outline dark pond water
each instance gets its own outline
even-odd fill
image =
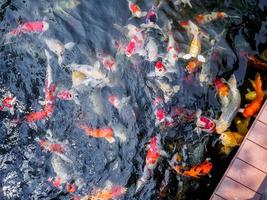
[[[92,193],[95,188],[104,188],[108,182],[127,188],[126,192],[116,199],[140,199],[144,200],[155,199],[208,199],[221,178],[236,150],[235,148],[228,156],[219,154],[220,142],[215,143],[220,135],[203,133],[197,134],[194,129],[196,121],[192,113],[187,116],[184,112],[180,113],[175,125],[171,127],[163,127],[155,122],[153,101],[158,97],[170,99],[163,104],[163,108],[168,112],[175,106],[194,112],[201,110],[203,115],[217,120],[221,111],[213,81],[217,77],[228,79],[234,73],[242,98],[242,108],[246,102],[243,100],[247,87],[251,88],[248,78],[254,79],[256,72],[260,72],[263,82],[263,87],[266,91],[267,71],[263,68],[248,67],[246,54],[259,55],[267,48],[267,2],[263,0],[256,1],[250,0],[213,0],[191,1],[192,9],[187,5],[174,5],[171,0],[162,1],[157,11],[158,17],[157,25],[164,30],[150,29],[145,33],[145,45],[153,38],[158,47],[158,57],[166,57],[167,37],[167,23],[173,20],[172,29],[174,38],[181,51],[187,51],[192,39],[178,22],[186,20],[194,20],[195,15],[217,11],[222,11],[233,17],[216,20],[200,27],[202,31],[208,34],[211,38],[202,41],[202,51],[206,59],[206,71],[200,70],[190,74],[185,70],[186,62],[179,58],[175,68],[176,72],[167,77],[163,77],[163,84],[169,84],[171,89],[166,89],[166,85],[161,87],[156,78],[146,76],[154,69],[155,61],[151,62],[138,55],[128,57],[120,53],[114,46],[129,41],[122,29],[115,25],[125,26],[131,24],[138,26],[146,21],[142,18],[131,18],[127,0],[13,0],[0,0],[0,29],[1,33],[0,56],[0,94],[2,98],[10,94],[17,99],[13,114],[7,111],[0,111],[0,199],[69,199],[81,197]],[[105,84],[95,86],[90,82],[88,86],[83,85],[78,87],[73,86],[73,72],[70,66],[74,63],[92,65],[104,55],[112,55],[116,60],[116,70],[110,71],[101,66],[109,81]],[[29,113],[44,109],[40,102],[45,100],[45,88],[48,61],[45,50],[51,55],[50,63],[52,72],[52,80],[57,92],[67,90],[75,91],[76,98],[70,101],[57,98],[53,101],[54,109],[50,117],[31,123],[26,120]],[[136,192],[136,183],[143,173],[149,139],[157,135],[160,139],[162,148],[170,157],[161,157],[152,175],[146,182],[140,191]],[[183,155],[184,164],[191,166],[199,164],[207,158],[214,164],[210,176],[194,178],[178,175],[168,164],[175,152]],[[44,20],[49,24],[49,29],[42,33],[22,33],[10,38],[6,37],[9,32],[23,23]],[[115,141],[111,143],[102,138],[89,137],[83,129],[79,128],[80,123],[95,127],[112,127]],[[74,47],[64,50],[62,62],[58,62],[58,56],[46,45],[48,39],[56,39],[65,44],[71,42],[75,43]],[[41,148],[40,139],[64,145],[64,153],[58,153]],[[119,109],[114,108],[109,100],[110,95],[131,98]],[[158,6],[160,1],[136,1],[143,11],[148,11],[153,5]],[[75,192],[68,192],[64,185],[74,183],[77,187]],[[60,176],[63,181],[59,187],[55,187],[51,181]],[[202,82],[198,79],[201,72],[208,77]],[[209,41],[214,38],[219,38],[214,47]],[[178,84],[179,90],[173,90]],[[232,124],[231,131],[236,128]],[[187,118],[193,117],[193,121]]]

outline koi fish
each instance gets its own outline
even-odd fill
[[[98,56],[100,60],[100,61],[105,68],[111,71],[116,71],[117,67],[117,64],[115,58],[110,55],[106,54],[102,54]]]
[[[139,32],[137,33],[139,34],[134,35],[132,39],[129,42],[126,47],[125,52],[126,56],[129,57],[135,54],[140,54],[138,55],[144,56],[146,55],[146,51],[143,49],[144,45],[144,37],[143,33]]]
[[[201,176],[205,176],[209,174],[213,167],[213,165],[210,161],[206,160],[205,161],[198,165],[196,165],[192,166],[189,170],[185,170],[183,165],[175,164],[177,162],[169,162],[169,163],[174,170],[179,174],[185,176],[196,178],[200,178]]]
[[[174,67],[179,57],[178,56],[179,52],[178,54],[178,49],[176,45],[176,41],[174,39],[173,34],[170,30],[168,37],[167,52],[166,60],[167,60],[169,64],[170,62],[171,67]]]
[[[232,121],[236,115],[240,107],[241,101],[241,96],[239,91],[237,87],[236,79],[234,75],[232,75],[228,81],[228,83],[230,90],[230,98],[231,96],[230,102],[226,108],[222,110],[222,114],[220,115],[219,119],[215,121],[216,123],[216,132],[218,133],[222,133],[227,130],[230,126]]]
[[[94,88],[98,87],[102,87],[110,82],[108,78],[106,77],[107,75],[100,70],[100,62],[98,61],[96,62],[95,62],[94,66],[80,64],[76,64],[74,63],[70,65],[70,67],[72,70],[72,77],[73,87],[76,87],[80,85],[89,85]]]
[[[43,139],[39,139],[38,142],[38,143],[41,147],[43,149],[47,151],[53,152],[61,154],[64,154],[65,152],[65,150],[62,144],[58,143],[53,143],[47,140]]]
[[[168,157],[167,153],[162,150],[161,147],[160,140],[160,136],[158,135],[153,137],[152,137],[149,142],[146,158],[144,170],[141,178],[137,181],[136,192],[138,192],[148,180],[151,176],[153,172],[153,171],[156,167],[158,162],[161,155],[163,156],[167,156]]]
[[[69,50],[73,48],[75,44],[74,42],[71,42],[64,44],[60,41],[56,39],[45,39],[45,42],[50,51],[51,51],[57,55],[58,59],[58,64],[61,65],[63,61],[63,55],[66,49],[68,49]]]
[[[127,188],[124,187],[119,185],[116,185],[110,182],[107,182],[105,187],[102,189],[97,188],[92,191],[92,195],[87,195],[80,200],[108,200],[115,199],[126,193],[127,189]]]
[[[117,109],[119,110],[117,111],[121,111],[122,108],[129,103],[130,99],[130,97],[125,97],[119,98],[119,97],[114,95],[110,95],[108,98],[108,100],[111,104],[113,106]]]
[[[0,111],[9,111],[13,116],[14,112],[14,106],[16,102],[16,97],[10,97],[6,96],[8,97],[4,97],[1,102],[0,109]]]
[[[197,119],[196,126],[197,126],[197,130],[199,130],[212,134],[210,133],[214,133],[216,130],[216,123],[211,119],[207,117],[203,116],[199,116]]]
[[[174,5],[178,6],[182,3],[185,5],[183,6],[187,5],[191,8],[192,8],[192,4],[191,4],[190,0],[176,0],[174,3]]]
[[[213,164],[207,160],[204,161],[204,162],[196,166],[194,166],[189,170],[185,170],[183,173],[184,176],[188,176],[196,178],[200,178],[200,176],[204,176],[208,174],[209,174],[213,167]]]
[[[31,22],[26,22],[21,25],[18,27],[10,31],[7,35],[10,37],[17,36],[22,34],[37,33],[42,33],[48,30],[49,26],[49,23],[45,21],[33,21]]]
[[[246,135],[247,131],[248,133],[248,128],[250,121],[251,118],[250,117],[243,119],[241,119],[241,118],[237,116],[234,120],[236,125],[236,127],[238,131],[238,133],[240,133],[242,135]]]
[[[80,181],[81,180],[77,180],[77,181],[73,183],[71,179],[75,177],[75,173],[72,167],[73,163],[72,161],[71,163],[64,161],[66,160],[62,159],[61,154],[52,154],[51,163],[51,164],[56,175],[56,177],[54,178],[49,177],[47,181],[52,182],[53,186],[61,189],[64,185],[65,183],[65,188],[67,192],[72,193],[76,191],[78,184]]]
[[[193,31],[192,33],[193,35],[193,39],[190,46],[189,51],[189,53],[184,55],[183,58],[187,60],[191,58],[196,58],[201,62],[205,62],[206,60],[201,54],[200,56],[201,50],[201,42],[199,34],[200,36],[200,31],[198,27],[194,24],[192,23],[194,22],[189,21],[189,26],[191,26]]]
[[[256,99],[257,96],[256,91],[249,91],[249,92],[245,94],[245,99],[249,101],[254,101],[252,100]],[[264,96],[265,97],[267,97],[267,90],[263,90]]]
[[[148,12],[145,18],[146,19],[146,23],[145,24],[143,23],[139,26],[142,28],[147,28],[147,29],[151,28],[158,29],[162,34],[162,30],[156,23],[158,19],[157,8],[154,6],[152,6],[152,7]]]
[[[223,146],[221,150],[226,154],[229,154],[233,147],[238,146],[242,143],[244,136],[237,132],[235,132],[227,131],[220,134],[222,135],[218,138],[220,139]]]
[[[60,12],[66,14],[66,11],[64,10],[69,10],[74,8],[80,4],[80,0],[63,0],[65,1],[60,1],[55,3],[52,7],[47,9],[42,12],[46,13],[55,12]]]
[[[165,102],[168,102],[174,94],[175,94],[180,90],[180,86],[178,85],[172,86],[167,83],[163,82],[164,81],[158,80],[156,79],[155,81],[157,86],[161,89],[164,95]]]
[[[147,76],[150,77],[161,77],[165,76],[165,77],[169,78],[169,73],[176,73],[178,72],[174,69],[167,66],[169,65],[165,62],[159,59],[159,60],[156,61],[154,67],[154,71],[148,73]]]
[[[224,79],[216,78],[214,81],[215,86],[217,90],[218,96],[219,94],[219,99],[223,109],[227,107],[230,102],[229,91],[230,90],[228,85],[226,84]]]
[[[257,73],[255,79],[255,81],[250,80],[251,83],[256,93],[257,94],[255,99],[247,106],[245,108],[243,112],[243,116],[246,117],[250,117],[252,116],[259,111],[263,102],[264,94],[262,88],[262,83],[261,78],[259,73]]]
[[[63,90],[57,93],[57,98],[61,99],[62,100],[73,100],[74,97],[72,96],[74,96],[72,91],[70,90]]]
[[[115,140],[113,136],[113,129],[108,127],[104,128],[92,128],[84,124],[79,124],[78,127],[84,130],[86,134],[92,137],[98,138],[102,138],[106,139],[109,143],[111,143],[115,142]]]
[[[146,59],[151,62],[155,61],[157,59],[158,55],[158,47],[154,40],[155,39],[150,38],[149,37],[148,42],[146,45],[145,49],[147,52],[147,56],[146,56],[147,58]]]
[[[146,16],[147,12],[142,12],[140,8],[137,4],[134,3],[129,0],[128,1],[128,6],[130,11],[132,15],[132,17],[140,18]]]
[[[209,14],[201,14],[196,16],[195,19],[196,20],[198,24],[205,24],[218,19],[222,19],[228,17],[228,15],[224,12],[212,12]]]
[[[187,65],[186,68],[187,70],[190,74],[196,71],[198,67],[203,63],[197,59],[192,59],[194,60],[190,60]]]

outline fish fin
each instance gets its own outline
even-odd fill
[[[192,57],[191,54],[186,54],[182,56],[183,59],[188,60]]]
[[[68,42],[70,43],[66,43],[64,46],[66,49],[70,50],[74,47],[75,43],[73,42]]]
[[[204,56],[200,55],[198,55],[198,60],[201,62],[206,62],[206,60]]]

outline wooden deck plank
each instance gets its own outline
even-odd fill
[[[261,198],[261,195],[258,194],[252,190],[246,187],[231,179],[227,177],[224,177],[223,181],[222,181],[220,186],[217,189],[215,193],[224,198],[228,200],[233,200],[231,199],[240,200],[251,199],[256,200]]]
[[[257,121],[250,130],[248,134],[248,136],[247,138],[256,143],[267,149],[267,124],[262,123],[261,121]]]
[[[211,199],[209,200],[225,200],[225,199],[215,194],[211,197]]]
[[[262,194],[264,189],[265,188],[261,187],[266,177],[266,174],[263,172],[246,163],[239,159],[235,159],[231,167],[227,173],[227,176],[230,177],[238,182],[243,184],[255,191],[257,191]]]
[[[243,143],[242,149],[238,152],[236,156],[242,160],[243,160],[261,170],[265,172],[266,174],[267,170],[267,150],[256,144],[246,139]]]
[[[267,124],[267,101],[265,101],[265,103],[262,108],[257,117],[258,120],[266,124]]]

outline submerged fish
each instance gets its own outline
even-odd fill
[[[171,86],[171,85],[160,80],[155,79],[157,80],[155,80],[157,86],[161,89],[164,95],[164,98],[165,102],[168,102],[174,94],[175,94],[180,90],[180,86],[179,85]]]
[[[229,86],[230,90],[230,95],[231,97],[230,102],[226,108],[222,111],[222,113],[219,118],[216,122],[216,129],[217,133],[222,133],[227,130],[230,126],[240,107],[241,102],[241,98],[240,93],[237,87],[236,79],[234,75],[232,75],[228,81]]]
[[[200,54],[201,52],[201,46],[200,33],[199,27],[196,26],[193,22],[189,21],[189,26],[193,27],[192,28],[193,39],[192,41],[189,49],[189,53],[184,55],[183,58],[187,60],[191,58],[197,58],[200,62],[204,62],[207,60]]]
[[[0,111],[9,111],[13,116],[14,112],[14,107],[16,103],[16,97],[6,96],[1,100],[0,104],[1,103],[0,107]]]
[[[5,39],[8,40],[12,37],[17,36],[23,34],[38,33],[42,33],[48,30],[49,28],[49,23],[43,20],[44,21],[38,21],[26,22],[20,25],[16,28],[12,30],[8,33],[5,35]]]
[[[80,0],[60,0],[56,2],[55,1],[51,8],[49,8],[43,11],[44,13],[53,12],[60,12],[65,14],[67,9],[68,10],[69,10],[74,8],[79,5],[80,5]]]
[[[238,131],[238,133],[243,134],[241,135],[246,135],[248,131],[248,128],[250,121],[251,118],[250,117],[243,119],[241,119],[241,118],[237,116],[234,121],[235,121],[236,127]]]
[[[147,58],[146,59],[151,62],[156,60],[158,57],[158,47],[153,38],[149,38],[148,40],[148,44],[147,42],[145,49],[147,52],[147,56],[146,56]]]
[[[199,130],[209,133],[214,133],[216,130],[216,123],[211,119],[207,117],[203,116],[199,116],[197,119],[196,126],[197,126],[197,130]]]
[[[94,66],[89,65],[77,64],[74,63],[70,65],[70,66],[72,70],[72,77],[73,87],[76,87],[80,85],[88,85],[92,87],[92,88],[101,87],[108,84],[109,83],[109,79],[108,79],[106,74],[100,70],[100,62],[96,61],[98,62],[95,62]]]
[[[219,139],[220,139],[223,146],[221,149],[222,152],[226,154],[229,154],[233,147],[238,146],[242,143],[244,136],[237,132],[226,131],[226,132],[221,133],[221,135]]]
[[[146,160],[144,170],[142,176],[138,181],[136,187],[136,192],[140,191],[140,190],[143,186],[146,183],[153,173],[153,171],[156,167],[158,162],[161,155],[166,156],[167,156],[167,153],[163,151],[161,146],[160,139],[161,139],[159,135],[158,135],[156,136],[155,136],[150,139],[147,151]]]
[[[142,12],[140,8],[137,4],[132,2],[133,1],[128,0],[128,6],[130,11],[132,15],[132,17],[140,18],[146,16],[147,12]]]
[[[261,107],[263,102],[264,94],[262,88],[262,83],[261,78],[259,73],[257,73],[255,79],[255,81],[250,80],[256,93],[256,98],[247,106],[245,108],[243,112],[243,116],[246,117],[250,117],[259,111]]]
[[[109,143],[111,143],[115,142],[115,140],[113,136],[113,129],[109,127],[99,128],[93,128],[88,126],[84,124],[79,124],[78,127],[84,130],[86,134],[92,137],[98,138],[102,138],[106,139]]]
[[[201,24],[205,24],[218,19],[222,19],[228,17],[228,15],[224,12],[212,12],[209,14],[201,14],[196,16],[195,19],[197,22],[197,23]]]
[[[80,200],[110,200],[119,198],[121,196],[126,193],[127,189],[125,187],[118,185],[111,183],[113,182],[107,181],[106,185],[103,189],[97,188],[93,189],[92,194],[93,195],[87,195]]]
[[[45,39],[45,42],[50,51],[51,51],[57,55],[58,59],[58,64],[61,65],[63,61],[63,55],[65,51],[65,49],[72,49],[75,44],[76,43],[71,42],[64,44],[58,40],[56,39],[52,39],[52,38],[50,39]]]
[[[219,98],[222,108],[223,109],[225,109],[228,105],[230,102],[230,95],[229,97],[230,90],[228,85],[224,79],[216,78],[214,81],[215,87],[216,87]]]

